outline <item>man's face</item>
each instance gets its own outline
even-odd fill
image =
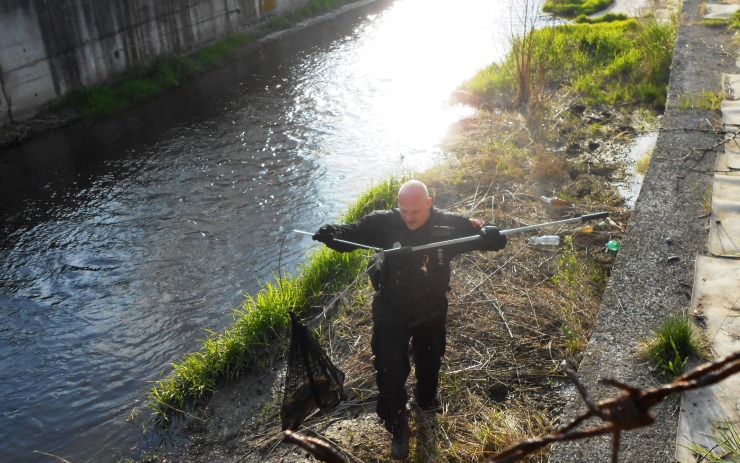
[[[428,220],[431,214],[432,198],[422,194],[414,192],[413,194],[401,194],[398,198],[399,209],[401,217],[404,222],[410,230],[415,230],[422,227]]]

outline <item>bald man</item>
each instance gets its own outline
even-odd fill
[[[408,458],[410,431],[406,406],[408,398],[405,386],[410,370],[408,351],[412,342],[416,381],[414,388],[415,406],[425,412],[439,411],[441,405],[437,395],[440,367],[446,344],[447,293],[450,280],[450,261],[461,253],[474,250],[499,250],[505,247],[506,239],[496,228],[460,215],[448,213],[434,208],[426,186],[416,179],[403,183],[398,193],[398,208],[388,211],[376,211],[367,215],[355,223],[340,225],[324,225],[312,238],[339,252],[348,252],[358,248],[334,241],[337,239],[385,249],[416,246],[475,235],[479,235],[481,239],[453,245],[394,255],[387,255],[380,271],[373,272],[371,279],[376,290],[372,305],[373,333],[371,343],[379,395],[376,410],[385,427],[392,434],[391,451],[394,459]]]

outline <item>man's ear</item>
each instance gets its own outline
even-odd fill
[[[428,207],[431,207],[433,203],[433,199],[432,197],[428,197],[427,201],[428,203]]]

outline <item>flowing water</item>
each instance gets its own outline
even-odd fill
[[[112,462],[130,454],[143,441],[139,425],[126,422],[133,410],[144,408],[151,383],[170,371],[169,364],[198,349],[208,330],[221,330],[232,321],[231,311],[277,272],[282,239],[290,229],[315,230],[320,224],[336,219],[364,188],[394,172],[427,168],[445,156],[437,146],[448,126],[470,110],[443,104],[461,81],[506,53],[511,34],[521,31],[527,3],[514,0],[401,0],[369,3],[330,20],[268,40],[226,65],[151,102],[91,126],[54,132],[0,154],[0,461],[48,462],[57,460],[39,451],[75,462]],[[296,269],[313,243],[304,235],[288,234],[282,249],[283,271]]]

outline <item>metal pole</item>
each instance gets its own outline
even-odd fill
[[[568,219],[533,225],[510,229],[502,230],[498,233],[502,235],[506,235],[545,228],[550,226],[581,222],[595,219],[606,218],[609,212],[602,212]],[[481,235],[471,235],[471,236],[434,243],[411,247],[410,251],[416,251],[473,241],[479,240]],[[384,252],[392,252],[393,250]]]
[[[353,246],[364,249],[367,249],[379,252],[383,249],[376,247],[365,245],[335,238],[331,241],[334,242]],[[293,232],[310,236],[312,236],[315,234],[310,232],[295,229],[291,231]]]
[[[471,235],[471,236],[411,247],[408,246],[386,250],[361,244],[338,239],[334,238],[333,242],[355,246],[359,248],[368,249],[385,254],[399,254],[457,244],[479,240],[481,235]],[[567,219],[504,230],[498,232],[502,235],[506,235],[528,231],[535,230],[552,226],[581,222],[608,217],[608,212],[600,212]],[[294,232],[303,234],[313,236],[313,233],[299,230],[291,230]]]

